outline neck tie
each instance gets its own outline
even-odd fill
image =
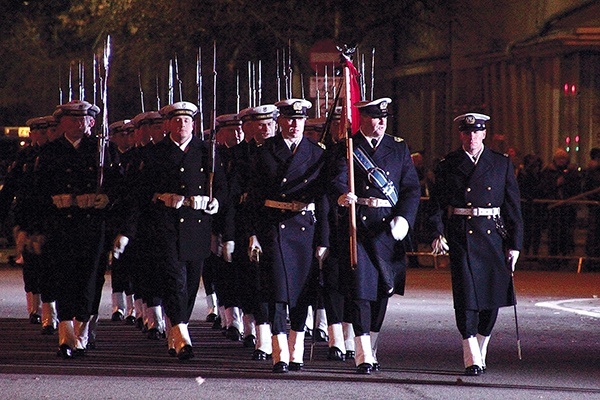
[[[378,143],[377,139],[371,139],[371,143],[374,150],[377,146],[377,142]]]
[[[297,143],[292,143],[290,147],[290,151],[293,153],[294,153],[297,145],[295,144]]]

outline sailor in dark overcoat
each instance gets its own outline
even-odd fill
[[[313,255],[313,240],[317,234],[318,252],[321,258],[328,247],[328,235],[321,230],[326,228],[327,216],[320,216],[320,203],[324,196],[326,182],[323,178],[324,150],[319,144],[303,136],[304,123],[307,115],[306,110],[311,106],[310,102],[300,99],[288,99],[275,104],[281,112],[278,121],[282,133],[266,140],[257,150],[254,180],[249,192],[250,211],[254,209],[249,249],[263,249],[260,258],[260,267],[263,285],[263,302],[268,302],[273,312],[270,318],[272,324],[273,372],[284,372],[301,369],[303,365],[304,339],[304,326],[310,299],[302,294],[307,288]],[[289,305],[291,329],[288,344],[286,321],[286,309]],[[256,315],[257,325],[265,323],[266,315]]]
[[[181,361],[194,357],[188,325],[198,291],[204,259],[209,255],[212,215],[217,212],[226,189],[226,183],[218,158],[216,157],[212,193],[209,190],[210,160],[208,143],[193,135],[193,118],[198,108],[192,103],[184,101],[172,104],[164,112],[170,134],[152,148],[140,179],[139,202],[141,206],[150,202],[147,214],[156,236],[152,255],[158,264],[164,288],[163,296],[165,312],[172,327],[169,333],[169,347]],[[117,252],[121,249],[116,240],[115,245]]]
[[[352,202],[356,203],[357,235],[357,267],[351,271],[353,281],[350,288],[356,349],[355,362],[358,373],[369,374],[373,368],[380,368],[376,358],[377,340],[384,319],[389,297],[395,293],[404,294],[406,262],[403,240],[414,223],[420,199],[420,185],[407,144],[403,139],[386,134],[389,98],[356,103],[360,114],[360,131],[353,136],[354,149],[360,149],[369,155],[373,163],[372,168],[378,168],[385,178],[387,188],[397,193],[395,205],[374,182],[372,177],[355,161],[354,174],[355,193],[348,192],[348,171],[345,165],[345,159],[341,159],[334,185],[339,193],[338,204],[347,207]],[[343,255],[350,253],[344,250]]]
[[[454,304],[457,326],[463,338],[464,363],[467,375],[479,375],[485,371],[487,346],[500,307],[515,305],[512,273],[522,245],[523,227],[520,206],[520,195],[511,160],[507,155],[498,153],[483,145],[486,134],[486,122],[490,118],[484,114],[468,113],[454,118],[458,122],[462,148],[448,154],[439,164],[435,173],[435,181],[430,200],[431,211],[430,215],[436,238],[433,243],[434,253],[443,253],[449,250]]]
[[[88,136],[100,108],[85,101],[74,100],[58,106],[53,116],[59,121],[58,129],[64,135],[45,146],[39,157],[36,169],[36,184],[44,217],[44,232],[47,236],[46,246],[50,267],[56,275],[58,292],[56,301],[59,324],[59,356],[70,359],[76,353],[83,354],[87,346],[89,322],[94,304],[100,258],[104,244],[105,222],[113,194],[111,192],[111,178],[108,172],[100,183],[98,159],[98,139]]]

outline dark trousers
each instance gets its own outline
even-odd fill
[[[388,301],[388,297],[382,297],[374,301],[356,299],[351,302],[351,315],[355,336],[359,336],[369,334],[371,331],[376,332],[380,331],[385,317]]]
[[[464,340],[477,334],[485,336],[489,336],[491,333],[496,321],[498,314],[498,308],[495,309],[478,311],[476,310],[463,310],[455,309],[455,316],[458,329]]]
[[[188,323],[193,310],[194,305],[199,287],[202,274],[203,264],[203,260],[189,261],[182,261],[172,260],[164,265],[164,271],[163,275],[164,281],[164,305],[166,314],[173,325],[184,323]]]

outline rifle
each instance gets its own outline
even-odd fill
[[[280,71],[280,64],[279,53],[279,49],[277,49],[277,53],[276,54],[277,58],[276,65],[276,76],[277,96],[277,100],[280,101],[281,99],[281,91],[280,84],[281,86]]]
[[[216,110],[217,104],[217,73],[216,66],[217,60],[216,43],[216,39],[213,43],[213,50],[214,54],[213,61],[213,105],[211,123],[210,140],[209,147],[210,145],[209,164],[209,182],[208,186],[209,198],[212,202],[213,196],[213,185],[215,170],[216,146],[216,120],[217,114]]]
[[[142,85],[141,76],[141,72],[138,68],[138,80],[140,96],[141,106],[141,112],[143,113],[145,112],[144,101],[144,95]]]
[[[252,68],[251,61],[248,61],[248,107],[253,107],[252,98]]]
[[[375,55],[375,48],[372,48],[372,52],[371,69],[371,84],[370,99],[373,100],[374,96],[374,75]]]
[[[240,111],[240,79],[239,70],[238,68],[236,75],[236,113],[239,113]]]
[[[183,101],[182,98],[182,81],[179,76],[178,59],[176,53],[175,55],[174,61],[175,67],[175,79],[177,80],[179,92],[179,100],[180,102]]]
[[[315,118],[319,118],[321,117],[320,106],[320,93],[318,77],[318,71],[315,71],[315,81],[316,101],[316,105],[317,105]],[[326,102],[326,110],[327,108],[327,100]],[[322,143],[323,141],[323,136],[321,141]]]
[[[59,66],[58,82],[59,100],[59,104],[62,105],[63,103],[63,95],[62,86],[61,71],[61,67]]]
[[[324,81],[325,95],[324,93],[325,101],[325,109],[328,110],[329,108],[329,102],[328,83],[328,71],[327,66],[326,64],[324,71]],[[317,86],[318,88],[318,83]]]
[[[161,108],[161,103],[159,87],[159,78],[157,73],[156,78],[156,92],[157,106],[157,110],[160,110]]]
[[[348,171],[348,188],[349,192],[355,193],[354,174],[353,148],[352,129],[352,115],[350,71],[347,64],[350,60],[352,55],[356,49],[344,46],[344,49],[337,48],[341,51],[341,61],[343,65],[344,77],[344,103],[342,109],[342,120],[340,124],[340,128],[345,136],[346,146],[346,159]],[[349,231],[350,253],[350,265],[353,271],[357,268],[358,262],[356,210],[356,204],[352,201],[349,205]]]
[[[110,35],[108,35],[106,41],[103,53],[104,79],[102,85],[102,94],[101,94],[103,105],[103,118],[102,129],[98,137],[98,154],[99,152],[98,163],[97,191],[99,193],[103,184],[104,174],[105,154],[108,141],[109,131],[107,103],[108,97],[107,88],[107,84],[109,73],[111,51],[110,46]]]
[[[196,133],[198,137],[202,137],[204,129],[203,106],[202,80],[201,51],[201,46],[198,49],[197,61],[196,66],[196,81],[198,93],[197,97],[198,101],[199,119],[199,126]]]
[[[82,101],[86,100],[85,99],[85,84],[84,69],[85,69],[83,60],[79,60],[79,99]]]
[[[173,60],[169,60],[168,82],[168,104],[173,104],[174,102],[174,96],[173,75]]]
[[[337,92],[334,85],[334,90],[336,93],[334,100],[330,107],[327,111],[327,115],[326,120],[321,138],[319,143],[327,144],[327,138],[331,137],[330,132],[331,126],[335,112],[335,108],[336,108],[339,102],[340,94],[342,92],[341,87],[343,85],[343,81],[340,81]]]
[[[93,59],[93,104],[97,104],[97,70],[96,72],[97,66],[97,60],[96,55],[94,52]]]
[[[257,84],[258,88],[258,93],[256,106],[260,106],[262,103],[262,62],[260,59],[258,62],[258,80]]]
[[[288,99],[292,98],[293,96],[293,88],[292,90],[293,84],[293,72],[292,65],[291,44],[291,39],[288,39],[288,68],[289,82],[289,86]]]
[[[69,103],[72,99],[73,101],[73,97],[72,78],[72,62],[70,62],[69,65],[69,82],[68,86],[69,90]]]

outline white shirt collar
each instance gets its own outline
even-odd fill
[[[473,155],[466,151],[465,152],[474,163],[475,164],[477,164],[482,153],[483,153],[484,149],[484,145],[482,145],[482,147],[478,154],[477,155]]]
[[[77,141],[72,141],[65,135],[64,134],[65,139],[76,149],[78,148],[80,144],[82,139],[81,138],[76,140]]]
[[[171,137],[170,140],[178,146],[181,150],[185,152],[187,148],[193,137],[192,135],[189,139],[184,142],[185,143],[180,144],[177,142],[175,142]]]
[[[295,141],[294,141],[290,139],[284,138],[284,141],[288,147],[289,148],[291,148],[291,145],[295,143],[297,149],[297,147],[302,140],[302,136],[299,140]]]

